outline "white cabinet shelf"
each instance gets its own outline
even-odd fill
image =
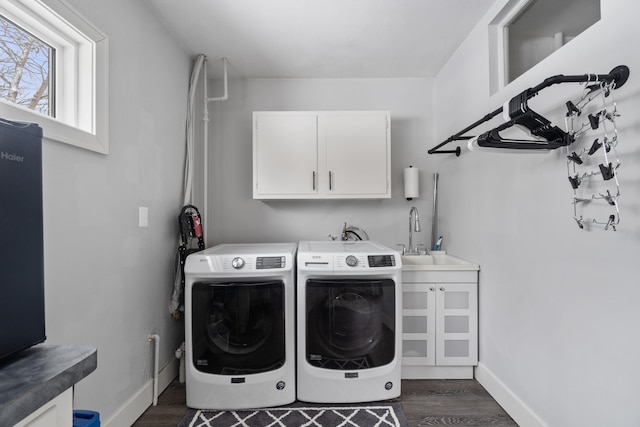
[[[478,349],[477,271],[403,271],[403,285],[402,374],[403,378],[473,378],[473,368],[478,362]]]
[[[366,198],[370,199],[389,198],[391,194],[390,169],[390,113],[386,111],[350,111],[320,112],[262,111],[253,113],[253,199],[313,199]]]

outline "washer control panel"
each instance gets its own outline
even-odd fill
[[[279,269],[283,269],[287,267],[286,256],[231,256],[223,258],[223,270],[226,271],[264,270]]]
[[[398,265],[395,255],[389,254],[372,255],[352,253],[353,254],[303,254],[298,257],[298,269],[308,271],[353,271],[370,270],[388,268],[396,269]]]
[[[297,267],[298,271],[321,274],[331,272],[348,275],[367,274],[379,274],[397,271],[401,270],[402,262],[400,253],[383,245],[370,241],[303,241],[299,243],[297,257]]]
[[[264,269],[285,268],[286,264],[286,257],[282,256],[271,256],[269,257],[258,257],[256,264],[256,269]]]
[[[368,255],[368,261],[369,267],[377,268],[380,267],[395,267],[396,265],[395,257],[392,255]]]

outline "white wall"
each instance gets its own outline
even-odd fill
[[[420,212],[424,230],[416,236],[418,242],[425,243],[430,240],[431,188],[433,171],[426,153],[427,147],[433,143],[433,81],[425,79],[239,79],[230,81],[229,101],[212,104],[210,164],[210,201],[209,214],[205,223],[210,245],[226,242],[255,242],[296,241],[308,239],[325,240],[329,234],[339,236],[344,222],[363,228],[372,239],[392,247],[408,241],[408,217],[411,206],[416,206]],[[252,199],[252,112],[258,110],[391,110],[391,142],[392,198],[384,200],[257,201]],[[410,165],[421,169],[422,197],[411,202],[403,198],[403,169]]]
[[[437,140],[441,141],[502,105],[505,100],[555,74],[607,73],[619,64],[629,65],[632,74],[627,84],[614,93],[621,116],[618,120],[621,187],[621,223],[617,231],[579,230],[573,218],[572,191],[568,181],[564,149],[547,155],[529,155],[463,151],[461,158],[445,157],[438,165],[441,175],[441,214],[449,251],[480,262],[480,373],[513,394],[506,404],[519,401],[532,412],[517,419],[522,425],[546,424],[553,426],[640,426],[637,386],[640,376],[637,366],[640,352],[639,268],[640,240],[640,145],[640,59],[638,18],[640,5],[633,0],[602,0],[602,20],[490,98],[487,25],[507,1],[498,1],[435,79]],[[532,108],[564,128],[565,101],[581,96],[582,86],[569,84],[546,89],[530,102]]]
[[[47,344],[71,343],[92,345],[98,347],[98,369],[75,387],[74,407],[99,411],[104,424],[151,381],[153,362],[152,346],[145,340],[150,333],[161,335],[160,365],[164,366],[173,360],[173,353],[181,339],[182,323],[170,319],[168,307],[173,281],[173,261],[177,243],[177,217],[181,204],[186,99],[191,60],[170,37],[142,3],[123,0],[100,2],[85,0],[70,0],[71,4],[109,37],[109,76],[110,154],[105,156],[49,141],[43,143],[46,307]],[[138,228],[138,206],[149,207],[149,228]],[[148,405],[152,399],[150,393],[143,398]]]

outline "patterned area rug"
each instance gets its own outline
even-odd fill
[[[209,410],[189,410],[178,427],[340,427],[409,427],[400,403],[371,403],[360,405],[315,405],[300,402],[289,406],[260,409],[234,410],[219,411]]]

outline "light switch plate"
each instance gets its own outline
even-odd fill
[[[148,207],[139,207],[139,221],[138,226],[139,228],[143,228],[148,227]]]

